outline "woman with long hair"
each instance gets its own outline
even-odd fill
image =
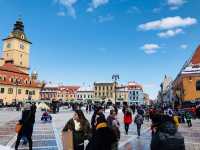
[[[63,132],[70,130],[72,131],[73,135],[73,144],[74,150],[84,150],[84,140],[89,140],[89,139],[91,135],[90,129],[90,125],[88,121],[85,117],[82,111],[80,110],[75,110],[75,112],[73,118],[70,119],[67,123],[63,129]]]
[[[132,122],[132,116],[131,112],[127,109],[125,109],[124,118],[124,125],[126,134],[128,135],[129,126]]]

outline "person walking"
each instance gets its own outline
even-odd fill
[[[35,115],[33,111],[31,111],[31,106],[28,102],[26,105],[25,103],[24,110],[22,112],[22,117],[19,121],[19,122],[22,126],[22,127],[17,136],[16,144],[15,145],[15,150],[18,150],[18,147],[20,143],[20,141],[22,137],[26,137],[29,143],[29,150],[32,150],[32,139],[33,127],[35,120]]]
[[[190,113],[189,112],[185,112],[185,116],[188,126],[188,127],[192,127],[192,125],[191,118],[192,118]]]
[[[96,129],[87,147],[86,146],[86,150],[112,150],[113,143],[114,144],[117,140],[117,138],[114,132],[109,128],[106,120],[104,115],[101,114],[96,116],[95,123]]]
[[[130,111],[127,109],[125,109],[124,118],[124,125],[126,134],[128,135],[129,126],[132,122],[132,116],[131,111]]]
[[[156,118],[153,118],[152,121],[155,125],[156,123],[156,127],[154,127],[155,131],[154,135],[153,133],[152,135],[151,144],[150,143],[151,150],[185,150],[184,137],[178,132],[176,127],[174,123],[173,122],[172,118],[166,115],[158,115],[160,114],[156,115]]]
[[[120,124],[118,120],[117,119],[117,115],[115,111],[114,110],[110,110],[110,114],[107,118],[108,127],[112,130],[117,138],[117,141],[113,144],[112,149],[113,150],[117,150],[118,148],[118,143],[120,139],[120,131],[119,127],[120,129]]]
[[[134,122],[136,123],[137,127],[137,132],[139,138],[140,136],[141,125],[143,124],[143,120],[144,120],[142,115],[138,112],[135,118]]]
[[[90,125],[88,121],[85,117],[82,111],[77,109],[74,114],[73,118],[72,118],[67,122],[62,131],[65,132],[69,130],[71,130],[73,135],[73,145],[74,149],[72,150],[84,150],[84,140],[89,140],[91,136],[90,127]]]
[[[103,112],[103,110],[104,112],[103,107],[99,106],[97,107],[95,108],[97,109],[95,109],[91,119],[92,135],[94,133],[96,129],[95,122],[96,116],[101,114],[104,115]]]

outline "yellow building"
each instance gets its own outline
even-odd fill
[[[173,83],[174,95],[176,97],[182,101],[191,101],[200,100],[200,45],[196,50],[191,59],[187,61]]]
[[[119,86],[118,87],[117,82],[115,86],[115,82],[111,82],[113,83],[94,83],[94,94],[95,100],[103,100],[107,102],[108,101],[113,101],[111,102],[115,103],[115,96],[116,98],[116,102],[125,102],[123,101],[127,102],[128,100],[128,91],[126,86]]]
[[[110,100],[114,102],[115,98],[115,84],[114,82],[112,83],[94,83],[94,90],[95,88],[94,95],[96,100],[106,100],[106,101]]]
[[[40,99],[40,89],[43,85],[37,81],[37,73],[33,73],[30,77],[29,74],[29,51],[31,42],[28,40],[24,32],[24,27],[23,23],[21,19],[18,19],[14,25],[13,31],[11,32],[7,38],[3,39],[3,54],[1,59],[0,60],[0,100],[4,102],[5,103],[12,103],[13,101],[32,100],[36,100]]]

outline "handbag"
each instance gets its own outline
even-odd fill
[[[20,124],[20,122],[17,122],[15,128],[15,132],[18,133],[21,131],[23,124]],[[28,122],[31,116],[31,112],[29,112],[27,119],[26,118],[25,123]]]
[[[71,130],[67,130],[67,131],[62,132],[62,136],[63,150],[74,150],[73,143],[73,132]]]
[[[22,125],[18,122],[17,121],[15,128],[15,132],[18,133],[21,131]]]

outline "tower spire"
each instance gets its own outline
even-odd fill
[[[18,31],[24,32],[24,27],[22,19],[22,15],[20,15],[19,14],[18,19],[14,25],[13,32]]]

